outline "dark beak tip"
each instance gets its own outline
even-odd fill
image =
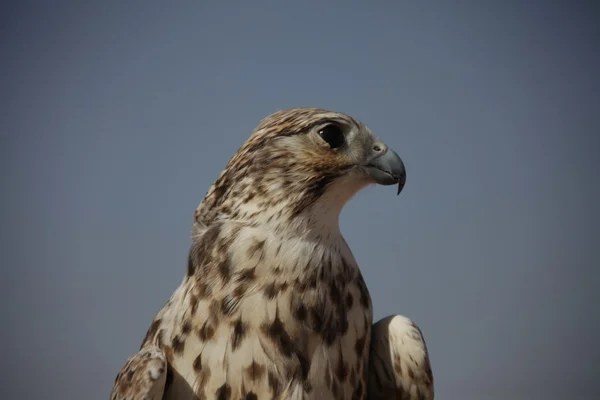
[[[404,176],[400,177],[400,178],[398,182],[398,186],[397,195],[399,195],[403,189],[405,185],[406,181],[406,177]]]
[[[398,193],[396,193],[396,196],[400,196],[400,192],[404,189],[404,185],[406,184],[406,178],[405,178],[398,180]]]

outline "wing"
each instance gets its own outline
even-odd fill
[[[434,400],[434,383],[427,348],[420,329],[409,319],[400,315],[395,315],[384,318],[373,325],[371,343],[368,390],[369,394],[369,400],[385,399],[410,400]]]
[[[110,397],[111,400],[160,400],[163,396],[167,374],[167,365],[165,357],[162,351],[156,347],[145,347],[129,358],[126,363],[117,376]]]

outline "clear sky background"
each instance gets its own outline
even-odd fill
[[[372,293],[376,319],[397,312],[413,318],[422,328],[429,347],[439,399],[591,399],[599,392],[600,338],[600,187],[600,8],[597,2],[561,1],[299,2],[221,2],[220,6],[200,2],[2,2],[0,9],[1,76],[0,149],[1,382],[0,399],[107,399],[115,374],[139,345],[153,317],[184,277],[193,211],[212,182],[261,119],[277,110],[300,106],[323,107],[357,116],[402,156],[407,168],[407,185],[399,198],[391,187],[368,187],[344,208],[340,223]]]

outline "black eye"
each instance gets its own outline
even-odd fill
[[[318,133],[329,145],[331,149],[335,149],[341,147],[344,143],[344,135],[342,130],[339,126],[334,124],[330,124],[320,129]]]

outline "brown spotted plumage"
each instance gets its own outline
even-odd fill
[[[372,308],[369,293],[355,260],[340,232],[338,220],[341,209],[356,192],[370,183],[395,184],[402,190],[405,177],[404,167],[399,157],[357,120],[346,115],[325,110],[305,108],[277,112],[262,121],[228,164],[195,212],[187,270],[184,280],[152,322],[139,352],[130,358],[117,377],[110,399],[365,399],[370,392],[369,357],[371,340]],[[418,367],[413,367],[413,376],[420,377]],[[370,368],[378,374],[382,368]],[[372,339],[383,339],[382,333]]]
[[[412,320],[400,315],[395,315],[380,320],[373,326],[370,358],[368,390],[369,394],[369,400],[385,400],[389,399],[408,400],[416,399],[425,400],[434,400],[434,390],[433,377],[426,345],[420,330]]]
[[[110,398],[111,400],[124,399],[162,400],[167,377],[167,363],[164,355],[162,351],[155,347],[146,347],[128,359],[125,365],[115,379],[115,386]]]

